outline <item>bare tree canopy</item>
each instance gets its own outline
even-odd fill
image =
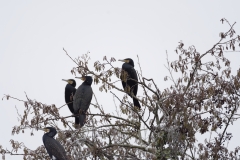
[[[137,160],[154,159],[236,159],[240,156],[238,152],[240,148],[237,145],[235,150],[228,150],[227,146],[233,135],[228,131],[229,125],[233,125],[239,118],[238,112],[240,101],[240,70],[235,73],[231,73],[230,61],[224,55],[224,51],[235,51],[240,44],[240,36],[235,34],[234,27],[235,23],[231,24],[224,18],[219,21],[225,25],[229,25],[229,30],[219,34],[220,38],[210,49],[203,53],[199,53],[194,45],[186,49],[182,40],[174,51],[179,59],[172,62],[167,61],[166,69],[170,72],[163,80],[172,82],[172,85],[160,91],[158,87],[159,82],[154,81],[151,77],[145,77],[142,73],[142,69],[139,60],[140,57],[131,57],[140,70],[136,70],[138,79],[129,79],[138,83],[138,89],[142,89],[143,93],[137,95],[129,92],[130,90],[117,87],[115,83],[121,83],[120,76],[123,72],[120,67],[115,65],[116,58],[103,56],[103,59],[92,63],[88,52],[77,58],[71,57],[67,51],[63,49],[66,54],[73,62],[74,67],[70,72],[75,76],[82,76],[90,75],[93,79],[93,85],[100,85],[99,90],[105,94],[112,94],[115,106],[110,106],[116,109],[115,113],[109,113],[105,107],[98,103],[98,100],[93,91],[93,98],[91,102],[90,109],[85,113],[87,116],[86,124],[80,129],[76,129],[72,127],[73,116],[69,111],[69,116],[63,117],[58,113],[65,106],[46,105],[45,103],[34,100],[26,95],[26,99],[22,100],[10,95],[5,95],[2,99],[22,101],[25,108],[24,112],[20,113],[16,109],[20,123],[13,127],[12,135],[23,133],[30,129],[33,133],[45,127],[51,126],[56,128],[58,133],[56,138],[66,150],[68,158],[72,160],[83,159],[107,159],[111,160],[116,159],[132,159]],[[0,151],[4,160],[5,154],[10,154],[14,156],[23,155],[24,159],[50,159],[43,144],[34,150],[24,145],[24,142],[11,140],[12,148],[8,149],[0,145]],[[197,134],[210,136],[205,142],[198,142]],[[141,105],[141,110],[135,108],[131,97],[139,101]],[[125,93],[124,97],[118,96],[120,92]],[[95,67],[92,71],[91,66]]]

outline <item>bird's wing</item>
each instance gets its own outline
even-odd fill
[[[75,112],[76,113],[80,110],[86,111],[88,109],[91,102],[93,92],[91,86],[85,85],[81,85],[77,90],[75,95],[74,98],[74,104],[73,104]]]
[[[133,69],[135,68],[127,64],[124,65],[123,66],[123,71],[124,69],[127,73],[127,84],[126,82],[124,87],[123,85],[124,89],[126,86],[127,85],[130,87],[134,94],[135,95],[137,94],[138,86],[137,82],[135,82],[138,81],[138,77],[135,69]],[[137,81],[133,81],[135,80],[136,80]],[[132,78],[133,80],[131,80]]]
[[[130,75],[129,73],[129,77],[133,79],[138,81],[138,77],[135,69],[132,67],[133,68],[129,69]]]
[[[73,87],[73,94],[74,96],[76,92],[76,88]]]
[[[125,77],[126,76],[128,76],[124,74],[127,74],[125,70],[122,70],[121,73],[120,77],[122,84],[124,90],[126,86]]]
[[[80,85],[76,91],[75,96],[74,94],[74,99],[73,103],[74,113],[78,113],[82,102],[81,100],[83,96],[84,98],[83,88],[84,90],[83,85]]]
[[[135,82],[138,81],[138,77],[135,69],[132,67],[129,72],[130,72],[129,77],[129,78],[134,79],[129,81],[131,82],[128,83],[131,83],[131,88],[135,96],[136,96],[138,89],[138,84],[139,83]],[[135,80],[136,80],[137,81],[133,81]]]
[[[74,87],[69,84],[68,83],[65,89],[65,102],[67,103],[69,110],[73,113],[74,112],[73,107],[73,101],[72,103],[73,99],[73,96],[76,90]]]
[[[57,160],[66,160],[67,158],[66,153],[62,145],[57,141],[53,138],[48,138],[46,142],[44,144],[46,149],[48,153],[51,158],[54,156]]]
[[[93,92],[91,86],[85,86],[83,90],[83,95],[84,95],[81,99],[81,104],[80,109],[84,111],[85,111],[89,108],[92,98]]]
[[[65,88],[65,102],[68,103],[70,102],[70,97],[72,93],[72,86],[68,84],[67,84]]]

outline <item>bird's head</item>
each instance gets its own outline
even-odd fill
[[[67,79],[69,80],[62,79],[63,81],[67,81],[66,82],[74,87],[76,86],[76,81],[73,79]]]
[[[82,80],[85,81],[83,82],[89,85],[91,85],[93,80],[91,76],[84,76],[80,77],[74,77]]]
[[[134,61],[130,58],[125,58],[127,59],[120,60],[118,60],[129,64],[133,66],[134,68]]]
[[[43,130],[45,133],[46,134],[51,137],[54,137],[57,133],[56,129],[53,127],[46,127],[42,129],[39,130]]]

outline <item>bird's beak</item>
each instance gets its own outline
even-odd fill
[[[126,63],[129,63],[129,60],[125,59],[121,60],[118,60]]]
[[[39,130],[41,130],[45,132],[49,132],[49,129],[45,128],[39,128]]]
[[[64,81],[69,82],[67,83],[72,84],[74,82],[70,80],[61,79]]]
[[[80,79],[84,81],[86,80],[86,77],[82,76],[84,77],[74,77]]]
[[[125,60],[119,60],[117,61],[125,62]]]

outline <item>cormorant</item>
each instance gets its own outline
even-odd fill
[[[133,98],[133,102],[134,106],[138,107],[140,109],[141,107],[139,102],[136,98],[132,97],[131,92],[136,97],[138,89],[138,77],[135,69],[134,68],[134,61],[130,58],[125,58],[127,59],[119,60],[120,61],[125,62],[122,66],[122,71],[120,77],[122,81],[122,85],[124,90],[127,91],[128,95]]]
[[[56,129],[52,127],[47,127],[42,129],[40,129],[46,132],[43,136],[42,139],[45,147],[47,151],[47,152],[51,158],[52,160],[53,158],[54,156],[56,160],[66,160],[68,159],[66,153],[66,152],[63,147],[58,141],[53,138],[57,133]]]
[[[73,97],[75,94],[76,90],[75,85],[76,87],[76,81],[74,79],[70,79],[66,80],[62,79],[62,80],[67,82],[68,83],[65,88],[65,101],[68,106],[68,107],[72,114],[73,113],[74,115],[73,102]],[[77,117],[75,117],[75,124],[79,124],[79,118]]]
[[[86,112],[88,109],[90,105],[92,98],[93,92],[91,86],[93,80],[91,76],[84,76],[82,77],[76,77],[74,78],[79,78],[83,80],[84,81],[78,88],[75,94],[73,103],[74,113],[76,114],[80,114],[79,118],[80,125],[81,128],[85,123],[86,119]],[[75,124],[75,125],[79,125],[79,124]]]

